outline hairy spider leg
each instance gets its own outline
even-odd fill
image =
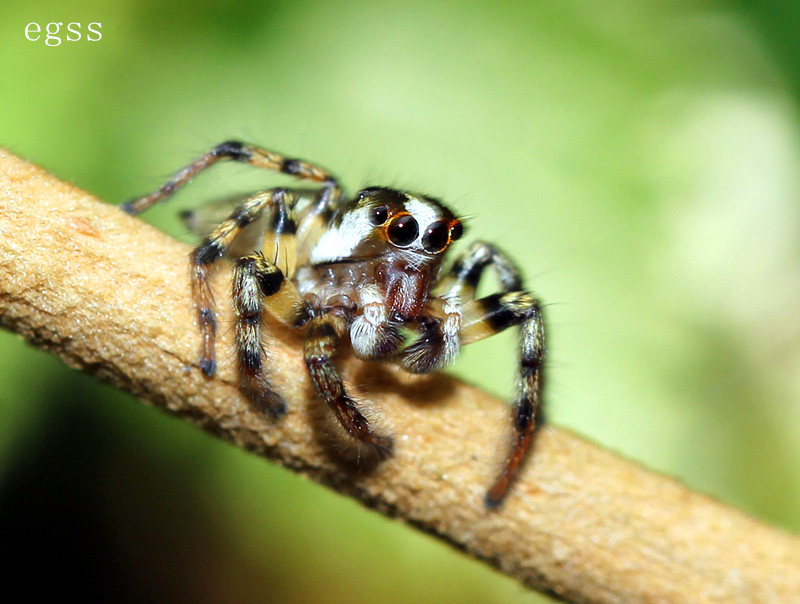
[[[541,395],[543,384],[542,368],[545,354],[545,340],[543,320],[539,302],[523,290],[520,272],[509,258],[494,246],[484,242],[475,242],[453,263],[448,274],[437,287],[437,291],[444,291],[443,298],[450,301],[472,299],[460,307],[460,343],[464,345],[486,338],[515,325],[520,325],[519,343],[520,357],[515,398],[513,404],[514,439],[500,474],[486,495],[486,505],[492,509],[501,503],[516,475],[530,445],[535,429],[543,423],[541,408]],[[494,268],[501,284],[501,292],[476,300],[474,296],[486,267]],[[428,349],[434,349],[443,339],[445,320],[432,324],[424,337],[428,339]],[[416,357],[423,357],[425,346],[421,346]],[[427,364],[435,365],[436,361],[426,359]],[[443,309],[447,313],[447,303]]]
[[[539,302],[528,293],[523,291],[492,294],[469,303],[462,309],[461,341],[465,345],[495,334],[514,325],[519,325],[519,369],[516,392],[513,402],[513,420],[515,433],[512,445],[500,474],[486,496],[486,505],[491,508],[497,507],[502,501],[515,477],[531,442],[534,430],[543,420],[540,411],[543,381],[542,370],[545,353],[545,340],[543,320]]]
[[[462,300],[469,300],[475,298],[475,292],[485,269],[490,266],[494,269],[501,283],[501,287],[503,292],[517,291],[522,289],[522,283],[520,271],[506,255],[489,242],[475,241],[467,249],[464,254],[455,260],[446,276],[441,279],[435,290],[445,298],[451,298],[456,297]]]
[[[230,160],[248,164],[252,166],[291,175],[300,179],[324,183],[325,187],[334,190],[340,189],[336,178],[320,167],[300,159],[288,158],[257,146],[236,141],[226,141],[216,146],[180,170],[169,180],[151,194],[125,202],[121,207],[126,212],[133,215],[139,214],[156,203],[169,197],[190,181],[192,177],[205,170],[221,160]],[[337,197],[333,190],[332,196]]]
[[[132,215],[139,214],[156,203],[169,197],[190,181],[192,177],[222,160],[231,160],[248,164],[256,167],[285,173],[301,179],[323,183],[324,191],[317,206],[317,214],[323,214],[327,207],[340,202],[341,190],[335,177],[322,168],[306,161],[285,157],[257,146],[236,141],[227,141],[218,145],[183,168],[153,193],[121,204],[122,209]],[[252,199],[258,198],[261,194],[257,194],[244,203],[205,240],[191,255],[193,275],[193,296],[196,304],[201,332],[203,337],[200,365],[205,375],[212,376],[216,372],[215,347],[216,320],[213,309],[214,303],[212,293],[208,283],[210,265],[225,253],[242,228],[254,220],[265,206],[256,212],[255,216],[248,218],[247,209],[240,211]],[[283,264],[290,278],[294,272],[295,260],[293,239],[280,241],[281,235],[274,230],[279,227],[275,225],[272,235],[275,239],[276,253],[281,251],[280,243],[285,244]]]
[[[285,189],[272,189],[257,193],[247,198],[221,223],[212,232],[190,255],[192,270],[192,287],[202,339],[200,361],[201,369],[206,376],[213,376],[216,370],[216,355],[215,351],[216,323],[213,296],[209,282],[211,266],[227,252],[238,235],[267,211],[272,218],[265,235],[265,241],[274,241],[275,254],[271,261],[274,265],[280,260],[285,271],[293,270],[295,248],[293,239],[296,227],[292,214],[294,206],[294,196]],[[282,243],[285,249],[279,248]]]
[[[264,374],[264,354],[260,333],[261,314],[264,308],[271,315],[290,327],[300,327],[311,318],[309,305],[303,301],[293,283],[285,277],[280,268],[259,253],[236,259],[234,267],[233,290],[234,309],[236,314],[236,349],[242,389],[251,399],[277,417],[285,413],[286,405],[282,398],[272,389]]]
[[[393,444],[392,438],[375,432],[369,421],[354,400],[347,392],[341,378],[333,364],[332,360],[339,342],[346,332],[347,324],[345,319],[337,315],[329,313],[314,316],[309,323],[304,349],[304,358],[306,366],[317,391],[329,406],[338,421],[349,435],[372,448],[381,459],[390,456]]]

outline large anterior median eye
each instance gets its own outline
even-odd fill
[[[407,246],[414,242],[419,234],[419,230],[417,222],[410,214],[402,214],[391,220],[387,228],[388,237],[391,243],[400,246]]]
[[[425,251],[435,254],[441,252],[448,246],[450,237],[450,230],[448,224],[444,221],[440,220],[435,222],[428,226],[422,239],[422,244]]]

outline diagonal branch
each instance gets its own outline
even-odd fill
[[[219,377],[207,381],[196,366],[198,335],[193,316],[187,266],[188,248],[154,229],[0,149],[0,322],[37,346],[48,349],[68,363],[249,450],[298,471],[441,538],[533,588],[576,602],[735,602],[800,601],[800,541],[603,450],[554,426],[542,429],[535,452],[504,506],[488,512],[481,499],[502,455],[498,432],[508,414],[501,401],[449,377],[413,378],[374,363],[345,362],[345,373],[375,405],[397,440],[395,456],[370,471],[355,472],[331,452],[342,447],[327,441],[326,417],[311,395],[297,337],[282,331],[270,346],[277,363],[272,379],[290,404],[290,413],[278,423],[255,411],[238,392],[230,355],[222,353]],[[222,274],[214,286],[221,300],[228,278]],[[230,350],[229,330],[222,329],[220,350]],[[231,325],[230,310],[223,310],[222,323]]]

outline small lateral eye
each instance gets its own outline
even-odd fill
[[[459,221],[455,221],[450,228],[450,237],[451,241],[455,241],[459,239],[463,234],[463,224]]]
[[[358,201],[362,200],[378,190],[378,188],[376,187],[370,187],[360,191],[358,194]]]
[[[390,242],[399,246],[407,246],[417,239],[419,232],[419,228],[416,220],[410,214],[402,214],[391,221],[387,228],[387,232]]]
[[[372,224],[377,226],[385,223],[388,218],[389,212],[386,206],[381,205],[371,209],[370,212],[369,219]]]
[[[423,249],[430,253],[438,253],[442,251],[448,246],[450,238],[450,230],[444,221],[437,221],[428,226],[422,240]]]

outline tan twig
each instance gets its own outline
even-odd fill
[[[481,500],[503,454],[498,431],[509,422],[503,404],[487,394],[448,377],[413,379],[379,365],[345,361],[346,375],[374,403],[396,438],[394,458],[369,471],[354,472],[326,445],[324,414],[310,392],[296,337],[283,333],[270,347],[278,361],[273,380],[292,407],[286,418],[276,423],[252,409],[238,392],[230,355],[222,353],[219,377],[205,380],[196,366],[198,336],[192,313],[187,263],[188,248],[154,229],[0,149],[0,318],[3,324],[78,369],[89,372],[236,444],[349,494],[368,505],[440,537],[533,588],[576,602],[800,602],[800,541],[588,443],[554,426],[542,430],[533,456],[503,507],[490,513]],[[230,350],[229,329],[222,329],[220,350]],[[227,286],[224,275],[215,285],[220,301]],[[230,325],[230,314],[223,314],[222,324]]]

